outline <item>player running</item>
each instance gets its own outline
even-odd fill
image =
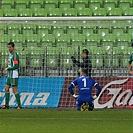
[[[1,109],[9,109],[9,102],[10,94],[9,89],[11,85],[12,87],[13,93],[15,94],[16,100],[18,105],[16,109],[20,109],[21,108],[20,95],[18,92],[18,87],[17,89],[18,83],[18,79],[19,75],[18,74],[19,62],[19,58],[18,54],[14,51],[14,46],[15,46],[13,42],[9,42],[8,45],[8,49],[10,53],[10,54],[8,58],[8,67],[4,69],[6,70],[3,71],[8,71],[8,75],[6,80],[6,84],[4,89],[5,91],[5,105],[3,105]]]
[[[77,110],[82,111],[88,111],[88,110],[92,111],[94,107],[94,105],[93,100],[97,98],[101,91],[101,88],[98,83],[96,83],[93,79],[86,76],[87,74],[87,69],[83,68],[82,70],[81,68],[80,77],[75,79],[70,85],[68,88],[70,92],[73,96],[73,97],[77,99],[76,106],[77,106]],[[98,88],[98,90],[95,96],[92,96],[92,88],[94,85],[97,90]],[[77,84],[78,88],[78,95],[75,95],[73,89]]]

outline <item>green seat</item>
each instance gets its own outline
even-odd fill
[[[39,29],[37,32],[37,34],[41,37],[42,37],[49,34],[48,31],[48,29]]]
[[[0,9],[0,18],[1,16],[2,18],[4,13],[2,12],[4,11]]]
[[[10,29],[12,30],[8,30],[8,34],[12,37],[13,36],[17,36],[19,34],[19,30],[17,29]]]
[[[74,8],[78,11],[82,10],[86,7],[84,3],[75,3],[74,6]]]
[[[117,0],[104,0],[104,3],[115,3],[115,6],[117,6],[118,2]]]
[[[23,34],[19,34],[16,36],[12,36],[11,40],[14,42],[20,42],[25,43],[25,36]]]
[[[62,29],[54,29],[52,34],[56,36],[54,37],[62,36],[60,35],[64,34],[64,30]]]
[[[78,34],[74,36],[71,36],[71,41],[74,42],[81,42],[81,44],[84,44],[85,42],[85,36],[81,34]]]
[[[103,0],[90,0],[90,3],[100,3],[101,7],[103,4]]]
[[[56,7],[54,3],[46,3],[44,7],[48,12],[51,10],[55,9]]]
[[[95,45],[100,44],[100,36],[98,34],[94,34],[90,36],[87,36],[86,39],[86,44],[88,41],[88,44],[93,44],[94,42]]]
[[[86,36],[86,37],[89,36],[93,35],[94,33],[93,29],[84,29],[82,32],[82,34]]]
[[[111,10],[112,10],[116,7],[115,3],[111,2],[113,3],[106,3],[105,2],[104,7],[107,11],[107,13]]]
[[[88,1],[86,0],[75,0],[74,3],[74,4],[78,4],[76,3],[81,4],[85,4],[86,8],[88,5]]]
[[[41,37],[36,34],[34,34],[30,36],[25,36],[26,42],[39,43],[40,43]]]
[[[39,3],[32,3],[31,5],[30,3],[30,8],[32,11],[36,11],[41,8],[42,5]]]
[[[130,3],[126,2],[128,3],[124,2],[121,2],[123,3],[119,3],[119,8],[124,12],[130,8]]]
[[[62,15],[62,10],[58,8],[56,8],[54,9],[49,11],[47,15],[49,17],[61,17]]]
[[[7,34],[3,34],[0,39],[0,42],[4,44],[5,43],[11,42],[10,41],[10,36]]]
[[[102,8],[100,8],[98,9],[93,12],[93,16],[106,16],[107,14],[106,13],[106,9]]]
[[[103,43],[104,42],[108,42],[109,41],[113,43],[111,44],[115,44],[116,39],[115,36],[116,35],[110,34],[106,34],[106,35],[101,37]]]
[[[77,15],[77,10],[74,8],[71,8],[67,9],[67,10],[62,12],[62,16],[67,17],[71,16],[76,17]]]
[[[118,43],[119,41],[128,42],[130,44],[132,41],[132,36],[128,34],[122,34],[122,35],[117,37],[117,39]]]
[[[113,28],[113,33],[115,36],[119,36],[123,34],[124,34],[124,30],[120,28],[117,29],[116,27],[114,30]]]
[[[68,3],[61,3],[59,6],[59,7],[62,11],[63,12],[64,12],[70,9],[71,7],[72,6]]]
[[[10,11],[12,7],[11,4],[2,4],[1,7],[2,10],[5,11],[10,9]]]
[[[67,34],[61,34],[60,36],[56,37],[56,42],[59,43],[60,42],[70,44],[70,36]]]
[[[133,8],[129,8],[129,9],[124,11],[123,15],[126,16],[133,16]]]
[[[33,11],[33,16],[36,17],[46,17],[47,15],[47,10],[43,8],[37,8],[37,9]]]
[[[39,4],[43,5],[44,1],[42,0],[30,0],[30,4]]]
[[[16,9],[11,9],[4,11],[4,16],[7,17],[17,17],[18,15],[18,13]]]
[[[20,0],[15,0],[15,4],[26,4],[27,8],[29,4],[29,0],[24,1]]]
[[[41,42],[50,42],[54,44],[55,44],[55,36],[51,34],[47,34],[49,35],[44,36],[41,38]]]
[[[99,30],[98,28],[98,35],[101,36],[105,36],[109,34],[109,29],[104,28],[100,28]]]
[[[20,32],[22,27],[21,23],[8,23],[7,27],[9,31],[10,30],[13,30],[11,29],[15,30],[16,29],[17,31],[17,28]]]
[[[58,7],[58,0],[45,0],[45,4],[49,3],[50,4],[55,4],[56,7]]]
[[[114,9],[109,11],[108,14],[108,16],[122,16],[122,10],[119,8],[114,8]]]
[[[2,0],[2,4],[7,5],[5,4],[9,5],[14,6],[14,1],[16,0]]]
[[[92,16],[92,10],[88,8],[84,8],[84,9],[78,11],[78,16]]]
[[[59,3],[60,4],[62,4],[67,3],[71,5],[72,8],[73,6],[73,1],[71,0],[60,0]]]
[[[133,36],[133,29],[128,29],[128,34],[132,36]]]
[[[32,10],[27,8],[28,9],[25,9],[21,11],[18,12],[19,17],[32,17]]]
[[[33,30],[29,29],[24,29],[26,30],[22,30],[22,34],[25,36],[32,36],[34,34]]]
[[[27,6],[26,3],[20,3],[22,4],[19,3],[15,5],[15,9],[19,12],[20,12],[26,9]]]
[[[73,36],[80,34],[79,33],[78,29],[74,28],[76,29],[71,28],[73,29],[68,29],[67,32],[68,35]]]
[[[119,0],[119,3],[130,3],[131,8],[133,4],[133,1],[131,0]]]
[[[100,3],[96,3],[94,2],[95,3],[90,3],[89,8],[93,11],[94,11],[100,8],[101,7]]]

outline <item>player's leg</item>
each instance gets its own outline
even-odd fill
[[[79,101],[76,101],[77,110],[80,111],[81,109],[81,103],[80,105]]]
[[[12,78],[12,88],[13,92],[15,95],[18,106],[17,109],[20,109],[21,107],[20,95],[18,91],[18,78]]]
[[[10,79],[11,78],[7,77],[6,82],[5,89],[4,87],[5,93],[5,105],[2,106],[2,109],[9,109],[9,104],[10,94],[9,90],[11,82],[10,83]]]

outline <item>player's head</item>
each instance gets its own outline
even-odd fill
[[[80,72],[80,76],[87,75],[88,72],[86,68],[82,68]]]
[[[15,44],[13,42],[9,42],[7,45],[8,48],[10,53],[12,53],[14,50]]]
[[[86,56],[88,56],[89,51],[87,49],[83,49],[82,52],[82,56],[81,54],[82,58],[86,58]]]

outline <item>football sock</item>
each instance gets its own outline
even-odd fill
[[[16,95],[15,93],[16,100],[19,107],[21,107],[20,96],[20,94],[18,92]]]
[[[10,94],[9,92],[5,92],[5,105],[8,106],[9,106],[9,102]]]

